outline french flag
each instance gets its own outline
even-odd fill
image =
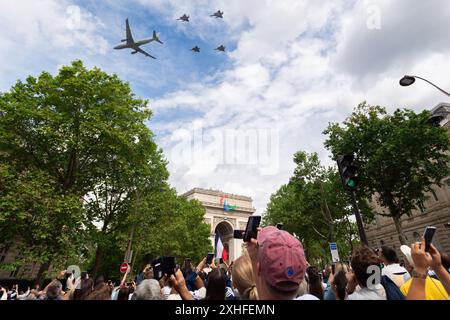
[[[218,233],[216,233],[215,238],[216,255],[216,259],[220,259],[221,258],[225,261],[229,260],[228,259],[228,256],[225,247],[224,247],[222,242]]]

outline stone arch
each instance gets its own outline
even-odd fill
[[[231,222],[230,222],[226,220],[222,220],[215,225],[213,232],[214,234],[218,233],[221,240],[228,254],[229,258],[233,259],[234,245],[233,241],[234,237],[234,228]]]

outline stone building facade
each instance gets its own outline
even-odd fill
[[[450,229],[448,225],[450,221],[450,177],[447,177],[442,180],[442,187],[434,186],[433,188],[434,192],[427,194],[428,199],[422,209],[414,211],[411,217],[402,217],[402,224],[404,232],[407,238],[407,242],[411,243],[417,240],[422,236],[426,226],[434,226],[438,229],[433,239],[433,242],[439,250],[450,253]],[[400,243],[394,223],[392,218],[377,215],[374,222],[365,226],[368,242],[371,247],[378,247],[385,245],[392,247],[399,253]],[[440,125],[446,128],[450,131],[450,104],[441,103],[432,110],[434,115],[442,115],[444,118]],[[386,210],[373,202],[372,204],[375,212],[381,213]]]

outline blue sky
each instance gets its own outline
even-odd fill
[[[63,0],[0,0],[0,91],[8,90],[15,81],[45,70],[56,74],[59,67],[81,58],[88,67],[97,66],[127,81],[138,96],[149,100],[154,117],[149,124],[169,163],[170,181],[180,193],[197,186],[252,196],[258,213],[262,213],[271,194],[288,180],[294,169],[293,154],[299,150],[318,153],[323,162],[332,165],[328,152],[324,149],[322,132],[329,122],[343,121],[358,103],[364,101],[385,106],[390,110],[400,107],[408,107],[418,111],[431,108],[445,100],[445,96],[419,82],[412,88],[401,88],[397,82],[404,74],[413,73],[427,77],[448,88],[450,75],[448,31],[450,27],[450,6],[446,0],[368,0],[324,1],[302,0]],[[153,43],[144,47],[158,60],[111,49],[124,38],[126,17],[129,17],[135,39],[148,38],[156,29],[165,45]],[[192,17],[189,25],[175,20],[185,12]],[[219,9],[225,11],[224,20],[208,17]],[[225,54],[212,50],[222,43],[228,48]],[[199,55],[189,51],[195,44],[203,49]]]

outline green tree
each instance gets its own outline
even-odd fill
[[[79,198],[73,195],[62,195],[54,192],[57,183],[45,172],[37,170],[26,170],[18,172],[8,164],[0,163],[0,242],[4,245],[19,253],[14,265],[9,267],[15,268],[27,263],[41,263],[40,276],[47,270],[51,262],[55,268],[62,266],[76,256],[75,252],[82,253],[81,246],[83,242],[82,204]]]
[[[204,222],[205,209],[197,200],[188,200],[183,197],[177,196],[175,190],[169,190],[163,193],[157,193],[147,197],[141,207],[143,214],[138,217],[138,226],[134,243],[134,248],[143,254],[144,253],[154,257],[165,255],[171,255],[177,257],[180,264],[184,258],[189,258],[195,261],[200,261],[213,248],[209,239],[210,233],[210,226]]]
[[[404,215],[411,216],[413,209],[423,206],[427,192],[433,192],[433,185],[441,186],[441,179],[450,174],[449,164],[450,160],[449,152],[450,144],[448,133],[444,128],[429,125],[427,121],[431,115],[428,111],[418,113],[405,109],[398,109],[391,115],[386,112],[385,108],[361,103],[342,126],[336,123],[330,125],[323,133],[329,136],[324,146],[332,152],[334,159],[339,155],[354,152],[357,157],[361,181],[358,193],[374,199],[383,207],[389,210],[385,212],[376,212],[381,215],[391,217],[394,221],[401,243],[406,244],[405,237],[402,227],[401,219]]]
[[[62,67],[55,77],[45,71],[37,78],[29,76],[25,82],[19,81],[9,91],[0,95],[0,161],[12,165],[16,173],[40,171],[52,184],[54,196],[69,200],[73,197],[84,200],[84,216],[73,215],[77,226],[81,222],[84,226],[82,233],[89,232],[92,241],[97,242],[98,265],[101,261],[101,249],[104,242],[113,241],[124,232],[129,232],[128,218],[136,201],[135,197],[137,188],[144,194],[166,182],[168,175],[162,153],[153,141],[153,135],[146,125],[152,114],[147,107],[147,101],[136,98],[127,83],[122,81],[115,75],[109,75],[97,68],[89,70],[84,67],[81,61],[75,61],[69,66]],[[66,233],[62,226],[56,224],[53,233]],[[43,228],[41,232],[48,239],[47,229]]]
[[[329,251],[328,246],[329,242],[337,242],[343,256],[347,255],[353,247],[355,231],[348,217],[352,215],[351,208],[348,204],[348,197],[340,186],[339,176],[335,169],[325,167],[321,165],[317,153],[309,154],[305,152],[297,152],[293,158],[297,166],[293,175],[288,184],[284,185],[271,197],[264,220],[265,224],[272,224],[283,222],[286,230],[296,234],[304,245],[309,259],[317,259],[321,261],[329,261]]]

